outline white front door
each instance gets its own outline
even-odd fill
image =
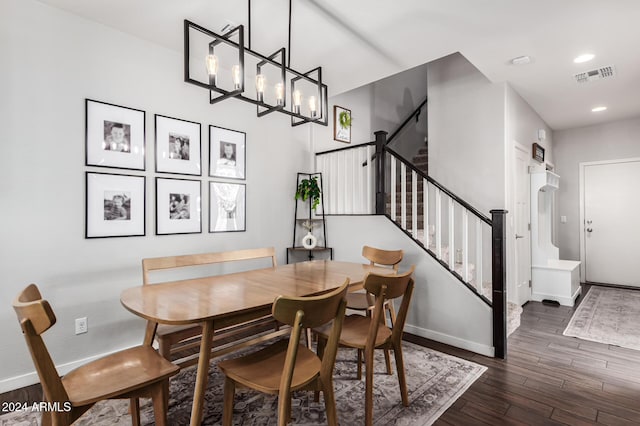
[[[583,177],[584,199],[584,244],[586,281],[592,282],[634,286],[640,287],[640,270],[637,265],[640,260],[640,219],[638,213],[640,209],[640,159],[584,165]]]
[[[528,168],[530,155],[528,149],[521,145],[515,142],[514,147],[514,159],[513,182],[514,194],[513,201],[514,225],[515,235],[510,236],[516,240],[514,244],[515,260],[515,269],[516,299],[518,305],[522,305],[531,299],[531,289],[529,285],[531,278],[530,229],[530,177]]]

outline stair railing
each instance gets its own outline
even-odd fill
[[[316,171],[325,175],[326,214],[377,214],[386,216],[471,291],[493,309],[493,339],[496,358],[506,358],[506,229],[505,224],[506,210],[491,210],[491,219],[403,158],[388,145],[387,132],[379,131],[375,133],[375,141],[316,154]]]

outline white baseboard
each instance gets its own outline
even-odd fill
[[[33,372],[0,380],[0,393],[2,393],[32,385],[40,382],[37,372],[34,370]],[[56,369],[61,376],[63,376],[74,369],[79,367],[87,363],[119,351],[122,350],[127,349],[132,346],[128,346],[123,348],[82,359],[59,365],[56,365]]]
[[[479,343],[462,339],[457,337],[431,330],[411,325],[405,325],[404,331],[415,335],[433,340],[445,344],[463,349],[489,357],[494,357],[495,352],[494,347]]]

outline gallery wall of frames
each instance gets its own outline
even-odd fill
[[[154,182],[155,235],[164,235],[202,233],[203,184],[208,202],[208,233],[246,231],[246,136],[244,132],[212,125],[208,126],[209,157],[206,177],[203,177],[201,123],[155,114],[154,119]],[[85,156],[85,238],[146,236],[146,211],[148,204],[146,185],[146,140],[146,111],[94,100],[85,99]]]

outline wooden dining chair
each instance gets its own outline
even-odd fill
[[[223,419],[223,426],[232,425],[234,393],[236,387],[246,387],[265,393],[278,395],[278,426],[286,425],[290,419],[291,411],[291,393],[298,390],[323,391],[328,425],[338,425],[333,386],[333,374],[339,338],[343,322],[346,305],[344,298],[347,291],[349,278],[341,287],[324,295],[311,297],[294,297],[280,296],[275,299],[272,309],[273,316],[281,322],[292,326],[289,340],[280,340],[263,349],[245,356],[220,362],[218,366],[225,375]],[[328,342],[321,358],[307,347],[299,342],[303,328],[314,328],[331,322],[327,336]]]
[[[367,275],[364,281],[364,289],[375,298],[375,305],[371,316],[365,316],[356,314],[345,317],[339,343],[343,347],[357,348],[360,358],[363,351],[365,360],[365,425],[370,426],[373,422],[373,361],[375,349],[393,350],[395,358],[402,402],[404,406],[409,406],[408,395],[401,344],[403,331],[414,286],[412,275],[416,266],[412,266],[407,272],[391,276],[378,275],[371,273]],[[395,321],[392,327],[387,326],[383,317],[383,306],[385,302],[402,296],[402,301]],[[329,336],[326,327],[314,330],[318,336],[318,346],[320,354]],[[361,363],[358,361],[358,374],[360,378]]]
[[[364,245],[362,251],[362,256],[368,260],[372,266],[382,266],[389,267],[398,272],[399,265],[403,258],[403,250],[385,250]],[[375,303],[372,295],[366,292],[353,292],[347,294],[347,309],[363,311],[370,315]],[[394,323],[396,318],[395,310],[392,301],[385,301],[384,306],[385,312],[389,314],[388,320],[391,327]],[[389,351],[385,351],[385,359],[387,374],[392,374]],[[358,363],[362,362],[359,356]],[[359,373],[358,378],[361,378]]]
[[[56,318],[48,301],[43,299],[38,288],[34,283],[23,290],[13,302],[14,307],[44,391],[44,396],[47,403],[58,403],[59,411],[43,411],[42,425],[70,425],[97,402],[106,399],[130,399],[132,420],[133,425],[140,425],[138,397],[151,397],[153,401],[156,425],[167,425],[166,417],[168,400],[169,377],[177,373],[179,368],[162,357],[149,346],[138,346],[115,353],[83,365],[60,378],[41,335],[56,323]]]
[[[277,266],[277,261],[274,247],[263,248],[185,255],[142,259],[143,285],[153,284],[150,276],[152,272],[173,270],[181,268],[205,266],[229,262],[245,261],[265,258],[270,260],[271,266]],[[177,352],[199,346],[202,329],[200,325],[171,325],[150,323],[148,327],[155,327],[155,339],[157,340],[160,354],[168,359]],[[224,331],[226,338],[232,339],[246,331],[249,326],[256,326],[265,325],[269,322],[273,322],[273,326],[278,327],[272,317],[268,316],[234,327],[216,330],[217,335]],[[189,357],[173,361],[183,368],[198,361],[197,358]]]

